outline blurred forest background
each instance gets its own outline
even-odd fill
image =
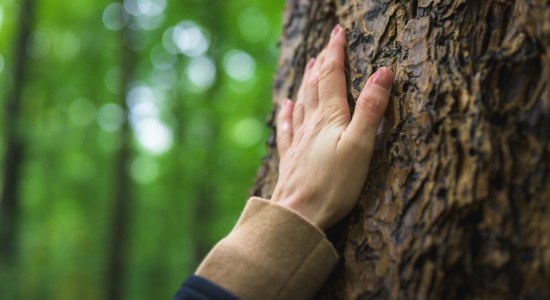
[[[169,299],[214,243],[228,232],[237,219],[265,150],[264,143],[269,133],[265,120],[271,108],[271,84],[278,57],[277,45],[283,1],[219,0],[128,0],[122,1],[0,0],[0,99],[2,103],[0,156],[2,165],[0,179],[0,299]]]

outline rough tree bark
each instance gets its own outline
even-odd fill
[[[442,298],[523,299],[549,299],[550,292],[550,0],[488,0],[484,1],[450,0],[399,1],[395,0],[287,0],[279,68],[274,81],[274,106],[286,97],[295,98],[304,65],[309,57],[315,56],[326,42],[333,26],[338,22],[347,29],[348,41],[346,70],[351,108],[367,77],[379,66],[390,66],[396,74],[391,103],[382,126],[363,195],[351,215],[333,230],[335,244],[342,257],[341,262],[318,295],[319,299],[438,299]],[[259,172],[252,193],[269,198],[277,178],[278,159],[273,136],[269,143],[269,154]]]

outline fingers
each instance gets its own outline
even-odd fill
[[[298,92],[297,98],[296,102],[293,107],[293,112],[291,115],[293,131],[298,129],[302,125],[304,118],[305,111],[304,107],[306,104],[309,108],[311,105],[310,101],[311,101],[310,97],[312,93],[311,88],[307,84],[308,79],[311,75],[313,67],[315,63],[315,58],[311,58],[306,65],[304,70],[304,74],[302,79],[302,83]],[[317,93],[315,90],[315,94]]]
[[[318,56],[312,68],[311,72],[310,77],[318,78],[320,77],[321,69],[324,63],[325,54],[325,50],[323,50]]]
[[[277,148],[279,155],[279,157],[283,157],[286,152],[290,146],[292,141],[293,135],[293,119],[292,121],[294,103],[288,99],[285,99],[283,102],[282,107],[277,117],[276,124],[276,128]]]
[[[323,109],[328,112],[347,113],[349,119],[349,111],[346,94],[346,84],[344,70],[344,66],[346,38],[345,30],[340,25],[336,25],[332,32],[330,41],[324,51],[324,60],[320,68],[319,93],[321,100],[319,104],[320,109]]]
[[[297,131],[302,125],[304,120],[304,107],[303,103],[299,102],[296,102],[293,107],[292,120],[292,125],[293,131]]]
[[[317,105],[318,101],[317,76],[312,75],[314,67],[316,63],[316,58],[311,58],[308,62],[305,68],[301,86],[298,93],[298,97],[297,102],[302,102],[304,106],[304,112],[306,113],[315,109]]]
[[[355,112],[351,121],[348,127],[350,134],[367,139],[374,139],[377,129],[386,109],[389,99],[391,87],[394,76],[392,71],[388,68],[382,67],[375,72],[368,80],[361,93],[356,103]]]

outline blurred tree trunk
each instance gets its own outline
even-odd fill
[[[127,250],[129,216],[131,193],[131,185],[129,171],[129,166],[131,159],[131,152],[130,148],[131,134],[128,119],[128,105],[126,99],[132,80],[134,76],[136,56],[134,52],[128,45],[136,40],[136,32],[127,25],[120,32],[120,100],[119,104],[123,110],[125,119],[119,133],[120,135],[120,148],[115,163],[114,190],[112,208],[110,238],[108,242],[108,257],[105,280],[107,297],[105,298],[110,300],[123,299],[123,294],[126,276],[125,273]],[[128,22],[127,24],[132,24],[133,18],[123,10],[120,17]]]
[[[194,218],[193,223],[194,227],[193,242],[194,265],[198,266],[208,253],[214,244],[211,238],[211,229],[216,216],[217,207],[216,202],[215,172],[215,168],[204,168],[197,174],[195,182],[197,197],[193,214]],[[218,160],[218,156],[221,151],[220,148],[219,138],[221,130],[220,120],[222,117],[219,112],[213,110],[209,122],[212,138],[209,145],[204,146],[209,150],[204,159],[204,164],[213,164]],[[220,0],[212,0],[201,3],[204,7],[198,11],[207,11],[214,16],[219,16],[223,14],[226,5],[226,1]],[[221,40],[225,38],[221,33],[223,29],[220,18],[209,18],[204,24],[215,34],[214,41],[223,44]],[[216,79],[206,94],[204,92],[203,101],[212,103],[219,93],[222,83],[221,79]],[[216,62],[216,69],[220,71],[223,67],[220,62]],[[210,51],[220,51],[215,48]]]
[[[28,58],[26,54],[26,48],[29,44],[29,37],[31,33],[35,7],[35,0],[25,0],[20,5],[18,28],[14,45],[11,76],[11,84],[7,85],[4,116],[5,120],[5,153],[3,159],[3,173],[0,198],[0,269],[2,273],[0,279],[0,298],[6,297],[15,290],[14,285],[17,280],[14,272],[17,259],[17,242],[20,200],[19,196],[22,165],[25,147],[24,142],[19,135],[20,110],[27,66]]]
[[[368,77],[379,66],[390,66],[396,74],[391,103],[381,128],[364,192],[354,211],[330,233],[343,259],[318,295],[319,299],[438,299],[442,298],[525,299],[548,299],[550,295],[550,133],[550,2],[541,0],[502,0],[472,1],[429,0],[411,1],[381,0],[288,0],[286,8],[279,67],[274,83],[274,104],[288,96],[294,100],[306,59],[319,53],[337,21],[348,30],[347,69],[350,107]],[[258,175],[252,194],[269,197],[276,181],[278,158],[272,141],[269,154]]]

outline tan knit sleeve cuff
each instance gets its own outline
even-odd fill
[[[215,246],[198,268],[196,274],[216,283],[242,299],[311,299],[316,292],[327,278],[338,259],[338,255],[332,245],[326,238],[323,232],[292,211],[262,198],[252,197],[248,202],[237,224],[230,234]]]

